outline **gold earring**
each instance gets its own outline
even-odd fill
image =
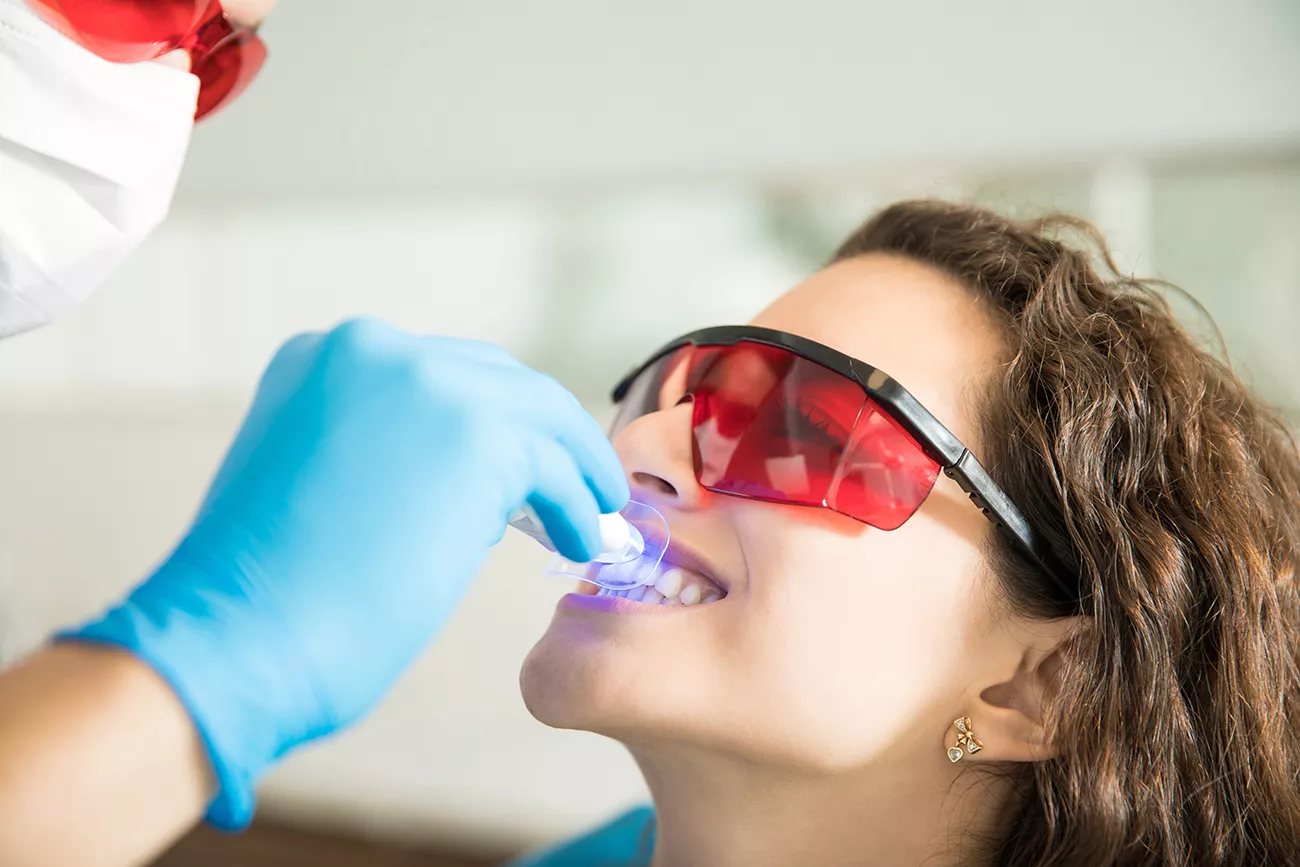
[[[966,752],[973,754],[983,749],[984,745],[974,734],[970,717],[962,717],[955,720],[953,724],[957,730],[957,740],[956,745],[947,749],[947,755],[951,763],[959,762]]]

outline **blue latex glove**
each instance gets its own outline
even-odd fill
[[[471,341],[413,336],[375,320],[357,320],[326,333],[298,336],[281,349],[266,371],[251,409],[188,533],[163,565],[122,603],[98,620],[62,637],[124,646],[154,667],[177,691],[204,738],[220,787],[207,818],[220,828],[241,828],[252,816],[255,783],[271,763],[293,747],[351,724],[375,704],[444,623],[491,546],[501,539],[511,513],[526,502],[536,511],[562,554],[582,561],[599,551],[598,513],[621,509],[629,496],[621,465],[599,426],[557,382],[520,364],[495,346]]]

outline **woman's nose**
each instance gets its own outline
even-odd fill
[[[614,445],[629,476],[635,498],[637,488],[652,492],[678,509],[694,509],[701,505],[706,493],[697,481],[694,466],[691,429],[693,408],[688,400],[671,408],[647,414],[630,423],[615,436]]]

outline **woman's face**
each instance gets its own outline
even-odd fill
[[[563,605],[523,666],[523,696],[536,717],[553,726],[594,731],[634,744],[674,742],[795,768],[829,770],[862,766],[909,743],[943,757],[942,738],[954,718],[968,712],[990,636],[1005,629],[993,582],[981,571],[981,547],[992,527],[955,484],[942,475],[920,510],[898,530],[884,532],[824,509],[776,505],[711,493],[698,486],[692,464],[690,405],[673,406],[671,396],[662,411],[643,416],[619,432],[614,442],[631,482],[633,497],[657,506],[697,571],[726,590],[725,598],[693,605],[641,606],[615,613]],[[1000,343],[991,321],[966,291],[938,271],[901,258],[873,255],[837,263],[790,291],[755,319],[755,324],[803,335],[888,371],[978,455],[973,396],[999,363]]]

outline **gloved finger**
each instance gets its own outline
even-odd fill
[[[437,352],[450,352],[462,358],[472,358],[494,366],[509,366],[526,367],[500,345],[476,339],[452,337],[424,337],[425,343],[431,343]]]
[[[200,514],[211,505],[212,492],[226,488],[230,476],[242,467],[250,453],[263,438],[275,414],[269,409],[281,405],[291,393],[301,387],[319,351],[324,334],[317,332],[305,332],[292,337],[278,349],[263,374],[252,403],[238,434],[229,449],[200,506]]]
[[[483,374],[490,377],[510,372],[531,370],[498,345],[475,339],[440,336],[416,336],[420,351],[426,361],[437,367],[452,359],[460,363],[468,362],[480,370],[464,371],[469,375]]]
[[[534,457],[538,482],[526,501],[542,523],[559,553],[575,562],[587,562],[600,552],[599,510],[595,499],[569,453],[551,441],[543,439],[536,441]]]
[[[428,337],[424,339],[432,363],[437,364],[449,358],[472,362],[471,367],[458,371],[460,385],[479,398],[491,402],[502,411],[521,419],[524,427],[540,428],[570,454],[602,512],[618,511],[627,504],[629,493],[623,468],[603,429],[570,391],[552,377],[524,365],[499,346],[481,341],[441,337]]]
[[[624,468],[603,428],[574,398],[568,414],[556,434],[556,441],[572,458],[602,513],[619,511],[627,505],[630,493]]]
[[[594,434],[571,440],[563,440],[562,444],[570,453],[581,470],[585,481],[596,500],[602,513],[617,512],[626,507],[630,498],[629,486],[623,465],[604,431],[593,419]]]
[[[531,416],[570,456],[602,512],[615,512],[625,507],[630,495],[624,469],[604,430],[571,392],[553,378],[526,368],[528,375],[514,395],[512,403],[516,410]]]
[[[313,331],[295,335],[281,345],[263,373],[254,399],[253,410],[262,405],[277,405],[283,402],[291,392],[299,388],[305,379],[315,359],[325,335],[321,332]]]
[[[341,371],[345,376],[354,375],[359,368],[366,369],[379,361],[402,357],[418,339],[385,320],[371,316],[356,316],[338,323],[321,337],[319,366],[326,377]]]

